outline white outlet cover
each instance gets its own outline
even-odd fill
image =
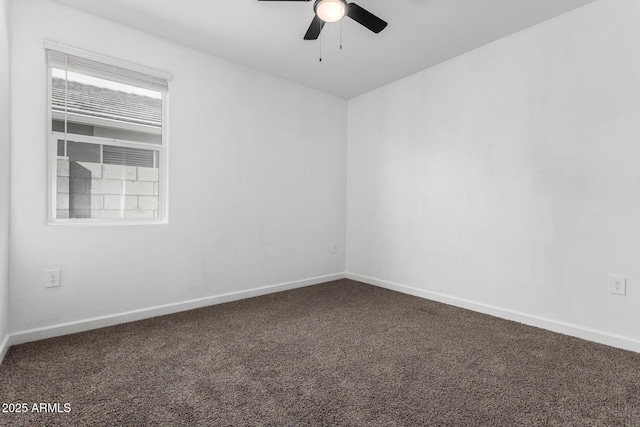
[[[60,286],[61,275],[61,271],[59,269],[57,270],[46,270],[45,273],[45,282],[44,284],[45,288],[58,287]]]
[[[609,276],[609,289],[610,293],[620,295],[626,295],[626,278],[621,276]]]

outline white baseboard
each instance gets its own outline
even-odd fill
[[[10,345],[9,343],[10,337],[9,335],[6,335],[0,344],[0,364],[1,364],[7,352]]]
[[[81,320],[11,333],[0,348],[5,352],[9,346],[39,340],[106,327],[129,322],[190,310],[253,297],[304,287],[345,278],[345,272],[327,275],[235,292],[174,303],[151,307]]]
[[[346,278],[353,280],[423,298],[459,307],[532,326],[594,342],[640,353],[640,341],[606,332],[577,325],[503,308],[476,302],[441,293],[429,291],[374,278],[346,272]]]

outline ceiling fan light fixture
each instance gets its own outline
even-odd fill
[[[330,23],[339,21],[341,19],[346,15],[348,8],[347,2],[344,0],[320,0],[315,3],[314,8],[315,13],[322,21]]]

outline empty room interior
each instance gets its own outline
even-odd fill
[[[341,0],[246,0],[229,2],[152,0],[0,0],[0,425],[386,425],[640,425],[640,2],[633,0],[362,0],[356,4]]]

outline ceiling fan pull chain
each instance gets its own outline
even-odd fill
[[[343,20],[341,20],[340,23],[340,50],[342,50],[343,46]]]
[[[320,34],[318,38],[319,42],[319,62],[322,62],[322,35]]]

